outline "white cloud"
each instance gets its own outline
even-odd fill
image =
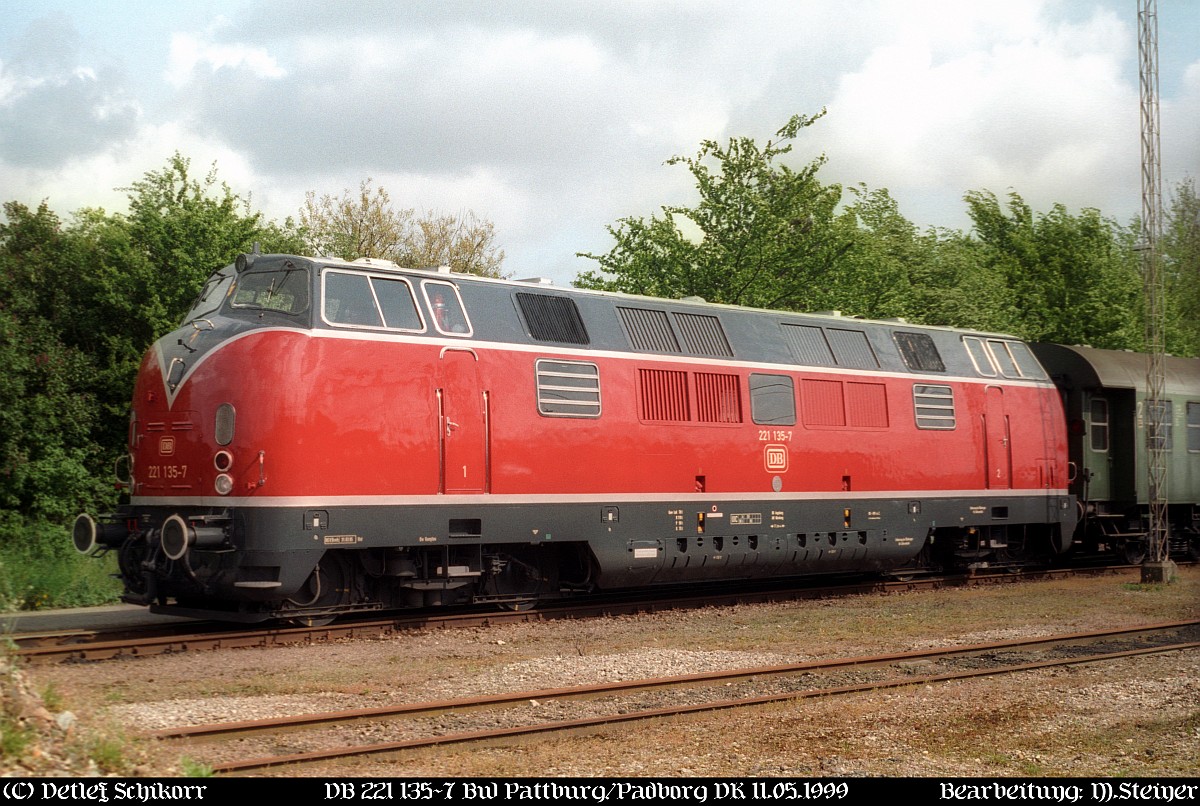
[[[1137,168],[1132,159],[1121,162],[1137,141],[1137,95],[1123,71],[1133,27],[1101,12],[1081,24],[1050,24],[1034,13],[964,19],[961,8],[977,8],[970,4],[954,4],[941,26],[925,16],[899,30],[896,39],[877,48],[858,69],[844,75],[829,106],[830,164],[852,165],[869,185],[890,187],[901,202],[933,189],[965,191],[986,188],[1003,194],[1011,187],[1036,206],[1058,203],[1097,206],[1109,200],[1103,187],[1116,176],[1126,181]],[[1030,12],[1030,3],[1016,7]]]
[[[794,114],[829,109],[827,117],[801,134],[790,159],[800,164],[827,153],[822,180],[890,188],[903,213],[920,225],[965,226],[964,191],[1016,189],[1038,210],[1058,201],[1124,217],[1138,202],[1136,21],[1125,0],[1012,0],[1002,4],[936,0],[867,0],[849,6],[823,0],[767,0],[564,4],[550,0],[487,7],[469,0],[406,4],[352,0],[297,0],[285,7],[257,2],[224,5],[228,18],[194,10],[157,12],[132,29],[80,38],[99,25],[86,5],[0,45],[0,119],[0,181],[12,198],[50,201],[59,212],[93,204],[124,208],[124,187],[180,150],[200,171],[216,160],[220,177],[273,219],[296,214],[306,191],[337,193],[370,175],[402,206],[476,213],[493,221],[515,272],[574,274],[576,251],[606,251],[606,226],[625,216],[655,214],[663,204],[692,203],[694,191],[686,169],[662,165],[669,156],[694,154],[702,140],[748,135],[763,142]],[[1164,182],[1185,164],[1195,176],[1200,152],[1200,61],[1164,74],[1163,124]],[[1164,66],[1181,60],[1164,52]]]
[[[256,77],[275,79],[283,78],[287,73],[264,48],[247,46],[239,43],[225,44],[215,44],[189,34],[176,33],[172,36],[167,68],[164,77],[168,83],[177,88],[182,87],[192,80],[198,68],[207,66],[212,74],[220,70],[246,68]]]

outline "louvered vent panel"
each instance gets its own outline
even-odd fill
[[[922,429],[951,430],[956,427],[956,419],[953,394],[953,390],[950,386],[917,384],[913,388],[914,408],[917,427]]]
[[[695,373],[697,407],[697,418],[700,422],[719,423],[742,423],[742,415],[739,378],[735,375],[704,373]]]
[[[519,292],[515,295],[531,336],[536,340],[584,345],[589,344],[589,337],[574,301],[570,298],[544,294]]]
[[[617,311],[626,331],[632,348],[640,351],[664,353],[680,353],[679,345],[672,331],[665,311],[649,309],[633,308],[617,306]]]
[[[826,333],[838,366],[868,369],[879,368],[879,362],[863,331],[832,328],[827,328]]]
[[[847,424],[851,427],[876,428],[886,428],[889,424],[887,406],[886,388],[884,384],[853,382],[847,382],[844,389],[847,420]]]
[[[682,371],[639,369],[640,402],[640,415],[642,420],[653,421],[685,422],[689,420],[689,407],[687,383],[687,373]]]
[[[675,323],[681,336],[686,351],[695,354],[716,357],[733,357],[733,353],[717,316],[686,313],[674,313]]]
[[[802,403],[804,424],[812,426],[845,426],[845,413],[842,382],[838,381],[805,379],[802,383]]]
[[[542,359],[536,362],[538,405],[539,413],[548,416],[573,417],[598,417],[601,413],[600,381],[598,366],[592,363]]]
[[[786,343],[799,364],[821,366],[832,366],[834,362],[832,352],[821,328],[816,326],[790,325],[784,324],[782,329]]]

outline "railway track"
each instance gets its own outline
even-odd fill
[[[170,653],[237,648],[264,648],[362,638],[379,638],[411,631],[483,626],[502,623],[579,619],[679,609],[826,598],[947,587],[999,584],[1064,578],[1071,575],[1120,573],[1134,567],[1110,566],[1102,567],[1024,571],[1020,573],[978,573],[966,576],[930,577],[899,580],[859,580],[833,585],[790,587],[766,586],[757,589],[729,590],[728,586],[712,589],[690,588],[688,595],[597,596],[572,600],[571,605],[542,607],[534,610],[409,613],[350,619],[319,627],[264,627],[244,628],[209,622],[110,630],[84,629],[34,633],[17,632],[9,636],[17,647],[17,654],[30,664],[97,661]]]
[[[358,757],[399,754],[442,745],[505,742],[577,731],[593,732],[632,722],[788,701],[922,685],[1119,659],[1164,652],[1194,651],[1200,647],[1200,621],[1181,621],[1110,630],[868,656],[563,688],[513,692],[472,698],[402,704],[391,707],[308,714],[244,722],[181,726],[145,734],[158,740],[187,743],[189,756],[206,761],[215,773],[238,774],[273,767],[344,761]]]

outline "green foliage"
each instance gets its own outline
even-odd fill
[[[931,238],[919,234],[915,226],[900,214],[898,205],[886,189],[868,190],[865,185],[849,188],[854,200],[846,206],[844,228],[853,245],[836,261],[827,275],[825,286],[811,290],[818,309],[841,310],[870,318],[902,317],[913,319],[924,309],[915,303],[918,290],[922,287],[923,274],[933,262],[935,243]]]
[[[109,555],[100,561],[75,553],[67,528],[40,521],[24,519],[13,513],[0,513],[0,613],[54,607],[71,607],[97,605],[115,601],[122,588],[114,576],[116,569],[115,555]]]
[[[102,774],[113,775],[129,774],[132,770],[133,764],[127,754],[128,741],[125,737],[118,735],[113,736],[99,734],[88,737],[81,750]]]
[[[81,510],[104,511],[116,503],[110,476],[114,460],[125,451],[130,391],[143,355],[157,337],[177,325],[209,274],[260,243],[264,251],[300,252],[304,248],[293,223],[268,223],[210,170],[201,180],[191,175],[189,161],[176,153],[161,170],[149,172],[129,187],[129,215],[116,215],[96,209],[79,210],[66,224],[44,203],[34,210],[16,202],[4,203],[4,223],[0,224],[0,563],[0,596],[22,607],[81,604],[110,600],[117,588],[102,576],[112,568],[73,555],[65,525]]]
[[[88,235],[89,265],[99,276],[97,291],[104,294],[104,305],[99,308],[110,324],[114,315],[122,322],[120,332],[125,341],[113,346],[125,363],[136,363],[155,338],[177,325],[207,278],[218,268],[232,263],[239,253],[252,251],[256,242],[265,251],[297,252],[303,245],[297,234],[264,222],[260,213],[250,211],[249,203],[216,179],[215,167],[201,181],[190,175],[190,161],[176,153],[163,170],[150,172],[129,188],[129,216],[105,216],[102,211],[83,210],[78,217],[79,230]]]
[[[700,201],[693,207],[665,206],[660,217],[623,219],[608,230],[617,242],[607,255],[581,254],[598,262],[601,272],[584,272],[574,281],[576,286],[674,298],[695,295],[712,302],[771,308],[812,308],[813,290],[824,286],[841,258],[855,245],[851,220],[836,214],[842,191],[838,185],[823,186],[815,177],[825,158],[816,159],[797,171],[779,161],[792,150],[789,141],[822,116],[795,116],[776,134],[779,139],[760,146],[750,138],[733,138],[725,145],[706,139],[695,157],[673,156],[666,164],[686,166],[695,179]]]
[[[1015,191],[1010,193],[1005,211],[993,193],[975,190],[966,195],[977,241],[976,260],[980,268],[1002,280],[1008,292],[1007,316],[1011,323],[1007,330],[1026,339],[1092,346],[1107,349],[1140,349],[1143,345],[1141,282],[1130,235],[1092,208],[1073,216],[1059,203],[1046,214],[1036,214]]]
[[[1179,184],[1167,208],[1161,246],[1164,262],[1163,269],[1168,300],[1166,345],[1169,352],[1181,355],[1200,355],[1200,199],[1197,195],[1195,181],[1189,178]]]
[[[53,681],[49,681],[40,691],[40,696],[45,707],[52,712],[61,711],[64,707],[64,698]]]
[[[945,229],[920,233],[902,214],[887,190],[852,187],[846,200],[837,185],[823,185],[817,177],[823,157],[795,171],[780,160],[792,149],[788,141],[821,118],[797,115],[762,147],[749,138],[733,138],[725,145],[706,139],[695,157],[672,157],[666,164],[686,166],[694,177],[699,201],[693,206],[663,206],[660,216],[623,218],[607,229],[616,242],[606,254],[580,253],[596,261],[599,269],[578,274],[575,286],[669,298],[697,295],[714,302],[807,311],[832,310],[872,318],[902,317],[914,322],[1007,333],[1029,339],[1116,349],[1143,349],[1144,298],[1134,228],[1122,227],[1093,208],[1072,215],[1061,203],[1038,214],[1014,191],[1002,203],[991,191],[969,191],[964,198],[974,227],[969,234]],[[1169,212],[1163,247],[1167,262],[1168,352],[1200,355],[1200,206],[1192,181],[1181,184]]]
[[[184,757],[180,761],[181,772],[184,777],[198,777],[205,778],[214,776],[214,771],[210,765]]]
[[[35,739],[34,731],[14,715],[3,713],[0,717],[0,760],[11,760],[16,761],[21,759],[29,746]]]
[[[35,212],[14,202],[3,206],[9,222],[0,226],[0,511],[16,511],[40,518],[65,519],[83,505],[104,499],[103,486],[93,476],[103,450],[92,436],[98,426],[94,365],[89,355],[76,344],[74,287],[71,281],[75,242],[44,204]]]
[[[456,271],[490,277],[502,277],[503,251],[496,246],[494,225],[470,212],[455,214],[428,212],[418,216],[413,208],[395,209],[385,188],[372,186],[372,179],[362,180],[357,194],[347,189],[339,198],[326,193],[318,198],[314,191],[308,192],[299,216],[301,231],[309,251],[314,254],[335,256],[349,261],[364,257],[390,260],[400,265],[419,268],[449,265]]]

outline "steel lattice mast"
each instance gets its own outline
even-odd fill
[[[1157,54],[1158,50],[1157,0],[1138,0],[1141,131],[1142,242],[1141,247],[1146,313],[1146,346],[1148,354],[1147,385],[1144,413],[1147,441],[1148,502],[1147,559],[1149,563],[1162,564],[1168,560],[1168,534],[1165,442],[1171,432],[1165,415],[1164,326],[1164,282],[1159,251],[1162,208]]]

